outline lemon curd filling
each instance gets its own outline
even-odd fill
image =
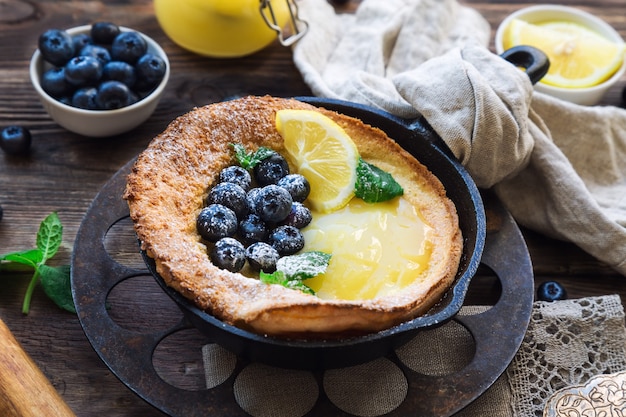
[[[357,198],[352,199],[346,207],[330,213],[313,212],[313,221],[302,231],[306,242],[304,251],[317,250],[333,254],[330,263],[325,273],[304,281],[321,299],[339,299],[348,300],[371,299],[392,294],[401,290],[415,281],[422,271],[426,269],[433,249],[429,237],[432,228],[425,223],[413,205],[402,196],[389,201],[373,204],[368,204]]]

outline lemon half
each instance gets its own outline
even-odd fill
[[[313,209],[322,212],[332,212],[346,205],[354,195],[356,179],[356,171],[359,155],[356,145],[346,132],[330,118],[314,110],[294,110],[288,109],[278,111],[276,115],[276,128],[283,138],[287,156],[297,168],[299,173],[309,181],[311,188],[308,200]]]
[[[599,34],[577,23],[551,21],[532,24],[518,19],[513,19],[509,25],[503,39],[503,45],[506,50],[517,45],[530,45],[542,50],[548,57],[550,61],[550,67],[548,72],[540,82],[550,85],[567,88],[582,88],[595,86],[607,80],[619,69],[624,59],[625,46],[611,41],[603,37]]]

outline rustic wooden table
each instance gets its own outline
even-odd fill
[[[28,127],[33,133],[32,151],[28,157],[11,157],[0,152],[0,204],[5,211],[0,226],[0,253],[30,248],[35,244],[35,235],[42,219],[52,211],[57,211],[64,226],[63,245],[51,265],[69,264],[76,235],[86,210],[100,189],[116,172],[145,147],[153,136],[165,128],[172,119],[196,106],[219,101],[228,97],[251,94],[267,94],[279,96],[310,95],[310,91],[293,65],[290,51],[277,43],[247,58],[224,60],[203,58],[181,49],[165,36],[155,18],[151,0],[109,1],[0,0],[0,127],[16,123]],[[40,33],[51,27],[65,28],[105,20],[137,29],[155,38],[169,55],[172,76],[164,97],[153,116],[144,124],[130,133],[111,138],[89,139],[66,131],[52,121],[39,102],[29,81],[28,64]],[[40,288],[35,291],[30,314],[21,314],[21,302],[29,281],[30,274],[0,271],[0,319],[6,323],[19,342],[78,416],[148,417],[165,415],[134,394],[111,373],[91,347],[75,315],[62,311],[46,298]],[[547,279],[561,281],[572,298],[617,293],[626,301],[626,286],[624,278],[572,245],[545,238],[533,232],[523,230],[534,266],[535,286]],[[589,11],[610,23],[626,38],[626,0],[562,0],[562,4],[570,4]],[[496,1],[463,0],[488,18],[494,31],[505,15],[534,2],[500,0]],[[603,104],[622,106],[621,93],[626,84],[624,77],[605,97]],[[483,291],[473,291],[468,303],[479,303],[490,297],[491,288],[487,285]],[[358,2],[338,7],[351,11]],[[192,365],[185,372],[195,372]],[[131,256],[130,262],[141,262]],[[157,303],[149,308],[162,308]]]

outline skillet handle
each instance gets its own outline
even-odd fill
[[[500,55],[502,58],[519,67],[525,68],[526,72],[529,77],[533,85],[543,78],[548,71],[550,64],[550,62],[546,54],[540,50],[534,47],[526,45],[519,45],[511,48],[505,51]]]

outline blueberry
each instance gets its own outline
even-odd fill
[[[147,51],[147,42],[138,32],[132,31],[127,32],[123,32],[116,36],[111,45],[111,53],[112,59],[127,62],[134,65]]]
[[[134,66],[122,61],[110,61],[104,65],[103,70],[103,80],[113,80],[122,82],[130,88],[132,88],[136,81],[136,72]]]
[[[164,60],[158,56],[150,53],[147,53],[139,58],[135,65],[140,86],[142,91],[147,91],[157,86],[164,78],[166,71],[166,65]]]
[[[111,44],[116,37],[121,33],[119,26],[113,23],[109,22],[97,22],[92,25],[90,33],[94,43],[101,44]]]
[[[87,45],[80,50],[78,54],[80,56],[90,56],[95,58],[99,60],[102,66],[111,61],[111,57],[109,51],[105,47],[97,45],[93,45],[89,44],[91,45]]]
[[[197,230],[201,237],[209,241],[214,242],[222,238],[233,236],[237,230],[237,219],[235,213],[230,209],[220,204],[211,204],[201,210],[197,218],[196,223]]]
[[[72,97],[67,96],[63,96],[56,99],[63,104],[70,106],[72,105]]]
[[[72,85],[81,87],[95,85],[100,79],[102,75],[102,65],[98,59],[90,56],[79,56],[71,58],[65,67],[65,75],[66,81]]]
[[[312,214],[310,210],[303,204],[299,202],[294,201],[291,207],[291,210],[289,214],[280,224],[289,225],[301,229],[307,226],[312,220]]]
[[[9,126],[3,129],[0,135],[0,148],[8,154],[14,155],[27,154],[31,145],[32,139],[30,131],[26,128],[14,125],[13,126]]]
[[[280,255],[276,249],[270,245],[264,242],[258,242],[249,246],[245,251],[246,257],[251,268],[256,271],[262,270],[267,273],[273,273],[276,269],[276,264],[280,256]]]
[[[98,90],[94,87],[84,87],[77,90],[73,95],[71,99],[71,105],[75,107],[87,110],[98,110],[97,98]]]
[[[552,281],[547,281],[540,284],[537,289],[537,299],[541,301],[550,301],[563,300],[567,298],[567,294],[565,289],[558,282]]]
[[[291,206],[293,201],[288,191],[283,188],[273,184],[270,184],[260,189],[256,198],[255,212],[266,222],[281,222],[288,216],[291,210]]]
[[[310,192],[310,185],[307,179],[303,176],[299,174],[289,174],[280,179],[276,184],[286,189],[291,194],[293,201],[299,202],[303,202],[308,196]]]
[[[278,251],[280,255],[291,255],[303,249],[305,243],[304,238],[300,230],[295,227],[287,225],[282,225],[271,231],[268,238],[268,243]]]
[[[248,205],[245,191],[237,184],[224,182],[226,183],[219,183],[210,190],[206,200],[207,205],[212,204],[221,204],[231,209],[236,215],[239,220],[248,213]]]
[[[3,209],[1,205],[0,207],[0,221],[2,220],[3,216]]]
[[[264,241],[267,239],[269,231],[265,222],[256,214],[248,214],[245,218],[240,221],[238,228],[238,234],[242,241],[247,245],[257,242]]]
[[[74,56],[74,46],[72,38],[66,31],[57,29],[49,29],[40,35],[38,39],[38,47],[43,58],[48,62],[59,67],[64,65]]]
[[[65,80],[65,71],[64,67],[53,67],[43,73],[41,80],[41,86],[44,91],[53,97],[57,98],[70,95],[73,91],[73,87]]]
[[[238,185],[247,192],[250,188],[251,182],[251,176],[247,170],[240,166],[233,165],[226,168],[221,171],[219,175],[219,182],[227,182],[234,183]]]
[[[217,241],[210,253],[210,258],[214,265],[231,272],[237,272],[243,268],[246,259],[244,246],[240,242],[233,238],[229,237],[225,237]]]
[[[247,200],[249,209],[249,213],[257,213],[256,210],[259,193],[261,189],[261,188],[256,187],[251,189],[247,192]]]
[[[254,174],[257,181],[262,186],[271,184],[275,184],[282,178],[289,174],[289,167],[287,162],[284,157],[277,153],[272,153],[271,155],[260,162],[254,167]]]
[[[90,35],[85,33],[80,33],[82,34],[77,34],[72,36],[72,40],[75,53],[81,51],[85,46],[93,44],[93,41]]]
[[[119,81],[105,81],[99,85],[96,100],[97,105],[100,109],[107,110],[117,109],[128,106],[134,102],[134,98],[129,88],[123,83]]]

